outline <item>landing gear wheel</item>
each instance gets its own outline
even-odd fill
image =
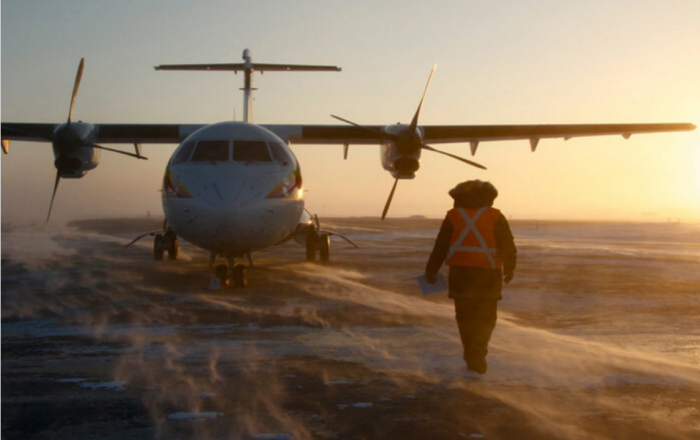
[[[328,234],[324,234],[320,236],[318,245],[320,257],[320,262],[328,262],[330,258],[330,238]]]
[[[306,260],[309,262],[315,262],[315,256],[318,242],[320,238],[315,230],[310,229],[307,235],[306,244]]]
[[[220,287],[223,288],[227,287],[229,283],[228,278],[229,274],[228,267],[222,264],[217,266],[215,270],[215,274],[216,278],[218,278],[220,282]]]
[[[156,236],[155,234],[154,245],[154,259],[157,261],[163,261],[164,257],[164,238],[162,234],[157,234]]]
[[[232,277],[233,281],[233,286],[236,288],[243,288],[247,286],[246,267],[242,264],[237,264],[233,269]]]
[[[168,249],[168,260],[175,261],[178,259],[179,251],[179,241],[178,239],[175,235],[171,240],[171,244],[169,248]]]

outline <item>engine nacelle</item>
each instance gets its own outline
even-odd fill
[[[393,142],[387,142],[381,146],[380,152],[382,165],[385,170],[389,171],[394,178],[405,179],[411,179],[415,178],[415,172],[420,168],[420,162],[421,150],[419,149],[414,152],[406,154],[400,152]]]
[[[80,178],[86,175],[88,171],[97,167],[101,156],[100,150],[90,147],[80,147],[69,153],[61,153],[54,150],[55,160],[54,165],[59,172],[62,178]]]
[[[100,150],[87,145],[95,143],[95,128],[93,124],[79,122],[75,122],[70,124],[60,124],[54,131],[53,148],[55,159],[54,165],[59,172],[62,178],[82,178],[88,171],[97,167],[101,156]]]
[[[394,135],[394,139],[385,141],[381,148],[381,158],[383,168],[391,173],[394,178],[405,179],[413,179],[420,166],[420,158],[422,150],[422,132],[417,126],[413,132],[408,125],[400,124],[390,125],[385,127],[385,132],[389,134]]]

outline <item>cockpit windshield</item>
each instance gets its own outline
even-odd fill
[[[171,164],[174,165],[188,161],[194,148],[196,144],[194,141],[189,141],[182,144],[178,151],[173,156]]]
[[[233,160],[239,162],[271,162],[272,160],[266,142],[262,141],[239,140],[234,141],[233,156]]]
[[[270,149],[272,153],[274,160],[284,165],[289,165],[296,166],[296,162],[294,158],[284,144],[277,142],[269,142]]]
[[[192,162],[224,162],[229,160],[229,141],[225,140],[203,140],[198,143],[191,159]]]

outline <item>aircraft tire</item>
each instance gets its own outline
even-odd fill
[[[229,281],[228,280],[228,275],[229,277],[228,271],[229,273],[228,268],[226,265],[221,264],[216,267],[215,271],[215,275],[220,281],[220,285],[222,289],[228,286]]]
[[[322,234],[319,239],[319,244],[320,262],[328,262],[330,259],[330,238],[328,234]]]
[[[243,288],[247,286],[247,279],[246,275],[247,269],[243,264],[239,264],[234,267],[232,277],[233,275],[233,284],[235,288]]]
[[[179,241],[177,237],[175,235],[171,241],[171,245],[168,249],[168,260],[175,261],[178,259],[179,251]]]
[[[307,234],[306,245],[306,262],[314,262],[315,260],[316,250],[319,237],[316,231],[311,231]]]
[[[163,261],[164,257],[163,241],[163,235],[161,234],[156,234],[154,240],[154,259],[157,261]]]

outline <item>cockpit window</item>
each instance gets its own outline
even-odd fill
[[[205,140],[198,143],[191,160],[193,162],[220,162],[229,160],[229,141],[225,140]]]
[[[278,142],[270,142],[269,144],[274,160],[285,165],[295,165],[295,160],[286,147],[286,146]]]
[[[193,150],[196,143],[195,141],[189,141],[184,143],[183,143],[177,152],[173,157],[171,164],[174,165],[185,162],[187,162]]]
[[[240,140],[234,141],[233,156],[233,160],[239,162],[271,162],[272,160],[266,144],[264,141],[255,141]]]

